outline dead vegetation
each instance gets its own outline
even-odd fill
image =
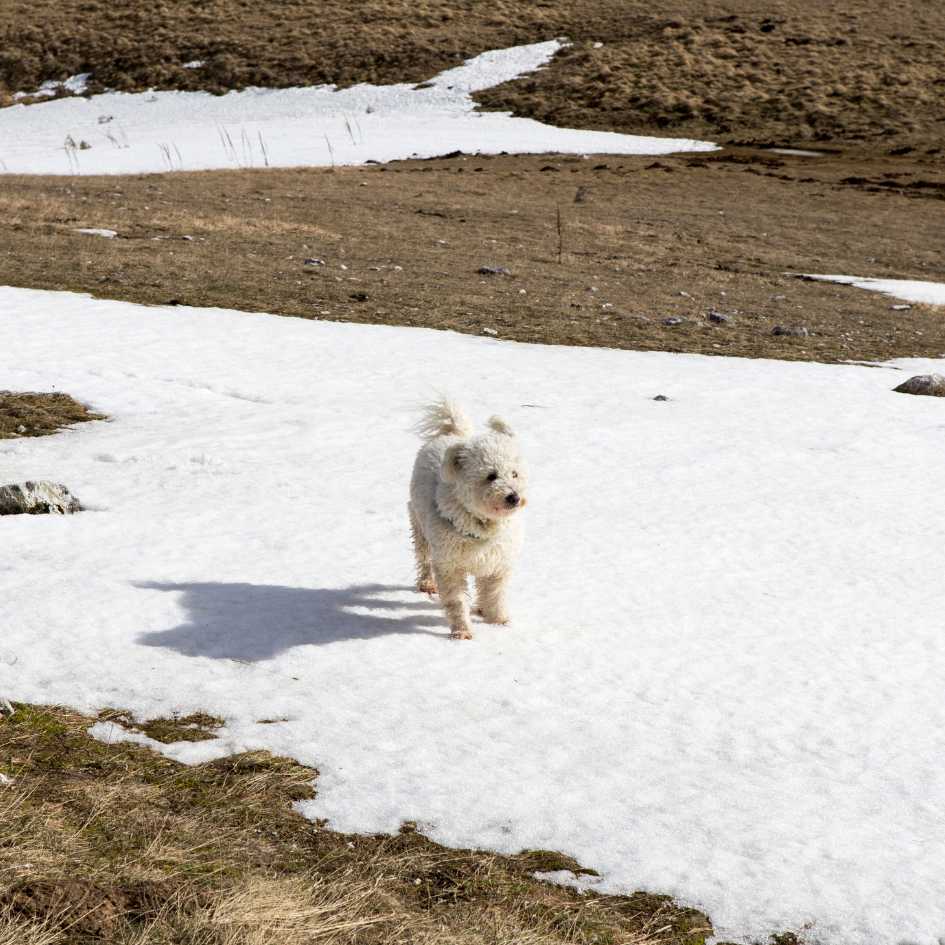
[[[247,86],[420,82],[468,57],[490,49],[567,35],[575,43],[546,70],[482,95],[484,103],[554,123],[634,132],[691,135],[733,142],[858,141],[878,150],[940,148],[945,119],[940,108],[945,57],[945,7],[917,0],[890,5],[861,0],[812,4],[806,0],[778,0],[761,5],[745,0],[670,0],[656,7],[641,0],[571,0],[563,2],[440,0],[347,3],[337,0],[249,3],[244,0],[175,0],[171,3],[107,3],[102,0],[9,0],[0,7],[0,96],[36,89],[43,82],[91,72],[89,90],[198,89],[220,92]]]
[[[0,439],[46,435],[54,433],[66,426],[81,422],[103,419],[103,415],[94,412],[65,393],[57,392],[22,392],[0,391]]]
[[[312,796],[317,772],[258,751],[188,768],[131,744],[103,745],[85,733],[92,720],[63,709],[18,705],[14,715],[0,722],[0,798],[0,945],[316,945],[382,945],[698,945],[712,929],[704,915],[647,892],[619,898],[580,893],[533,879],[535,870],[581,869],[574,861],[546,850],[505,857],[476,850],[449,850],[435,845],[407,825],[398,837],[341,835],[305,820],[290,807],[293,801]],[[99,717],[129,724],[127,713],[105,712]]]
[[[854,288],[793,278],[790,271],[942,280],[945,274],[939,236],[945,177],[909,156],[865,161],[839,153],[813,158],[784,156],[757,149],[727,149],[716,153],[658,158],[462,157],[356,168],[191,173],[113,178],[5,177],[0,199],[0,284],[81,291],[134,302],[222,307],[322,319],[442,328],[520,341],[828,361],[940,356],[945,350],[945,321],[923,306],[893,309],[894,299]],[[83,226],[117,230],[115,240],[77,233]]]

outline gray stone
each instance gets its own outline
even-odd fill
[[[729,316],[717,311],[713,310],[707,313],[706,316],[707,320],[716,324],[728,324],[731,320],[730,316]]]
[[[505,267],[495,266],[482,266],[478,269],[478,273],[482,275],[505,276],[512,275],[509,269]]]
[[[671,327],[677,326],[684,323],[685,319],[681,317],[672,316],[672,317],[663,318],[662,323],[664,326]]]
[[[77,498],[71,494],[66,486],[48,481],[28,482],[0,486],[0,515],[21,514],[68,514],[80,511],[81,506]]]
[[[945,397],[945,376],[934,374],[913,376],[895,388],[894,391],[908,394]]]
[[[772,331],[772,335],[779,336],[805,337],[809,335],[809,330],[803,326],[788,326],[776,325]]]
[[[655,396],[654,395],[653,400],[659,402],[667,402],[670,398],[663,394],[659,394]]]

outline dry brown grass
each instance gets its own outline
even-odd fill
[[[0,439],[52,434],[65,426],[80,422],[103,419],[103,415],[95,413],[66,394],[57,392],[45,393],[0,391]]]
[[[785,271],[945,279],[940,237],[945,176],[931,165],[907,157],[867,160],[836,154],[813,159],[784,157],[753,149],[728,149],[716,154],[659,158],[465,157],[362,168],[224,172],[109,178],[5,177],[0,202],[0,284],[81,291],[135,302],[216,306],[313,318],[436,327],[521,341],[829,361],[941,355],[945,350],[945,320],[924,308],[892,311],[893,300],[853,288],[790,278]],[[114,228],[120,236],[111,240],[75,232],[78,227]],[[773,335],[777,325],[808,327],[807,337]],[[511,276],[480,276],[482,265],[508,267]],[[722,326],[706,319],[713,310],[730,317]],[[557,210],[562,220],[562,258],[558,260]]]
[[[767,0],[668,0],[656,6],[643,0],[495,0],[487,4],[464,0],[364,0],[355,5],[338,0],[249,3],[244,0],[174,0],[159,5],[139,0],[117,4],[96,0],[9,0],[0,6],[0,104],[11,90],[32,91],[43,81],[92,71],[91,90],[162,88],[225,90],[251,85],[420,81],[482,50],[568,35],[575,44],[544,71],[484,95],[483,102],[559,124],[752,141],[857,140],[883,152],[895,147],[940,148],[945,121],[940,107],[945,63],[945,7],[923,0],[878,5],[874,0]],[[199,69],[185,68],[193,59],[205,62]]]
[[[473,850],[451,850],[437,846],[407,826],[399,836],[346,836],[305,820],[292,809],[291,801],[312,796],[316,771],[258,752],[187,768],[132,744],[104,745],[85,734],[91,720],[69,711],[20,705],[13,717],[0,720],[0,771],[14,780],[0,787],[0,945],[364,945],[700,945],[711,928],[705,916],[650,893],[615,898],[579,893],[534,880],[534,870],[581,867],[573,861],[548,851],[532,851],[509,857]],[[130,715],[109,711],[101,717],[133,724]]]

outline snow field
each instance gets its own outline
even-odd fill
[[[71,517],[24,516],[0,521],[4,637],[0,641],[0,695],[17,700],[128,708],[143,718],[204,710],[227,720],[218,740],[160,749],[188,762],[258,747],[319,767],[318,796],[300,809],[345,831],[391,830],[414,819],[439,842],[510,850],[555,848],[602,872],[601,891],[645,889],[671,894],[708,911],[720,937],[739,941],[809,924],[814,940],[839,945],[938,941],[945,933],[941,877],[945,863],[945,733],[942,544],[945,533],[945,419],[941,401],[890,392],[907,374],[942,370],[941,362],[908,362],[871,368],[513,344],[426,330],[335,324],[213,310],[144,307],[62,293],[0,288],[0,389],[64,390],[112,418],[48,437],[0,443],[0,481],[47,477],[65,482],[91,510]],[[533,472],[525,552],[515,580],[511,628],[478,627],[472,644],[451,642],[439,608],[410,589],[412,566],[404,504],[416,441],[408,432],[416,405],[437,390],[451,392],[480,419],[497,411],[520,431]]]

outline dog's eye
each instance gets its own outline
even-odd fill
[[[492,482],[497,480],[498,476],[498,472],[492,471],[487,477],[487,481]]]

